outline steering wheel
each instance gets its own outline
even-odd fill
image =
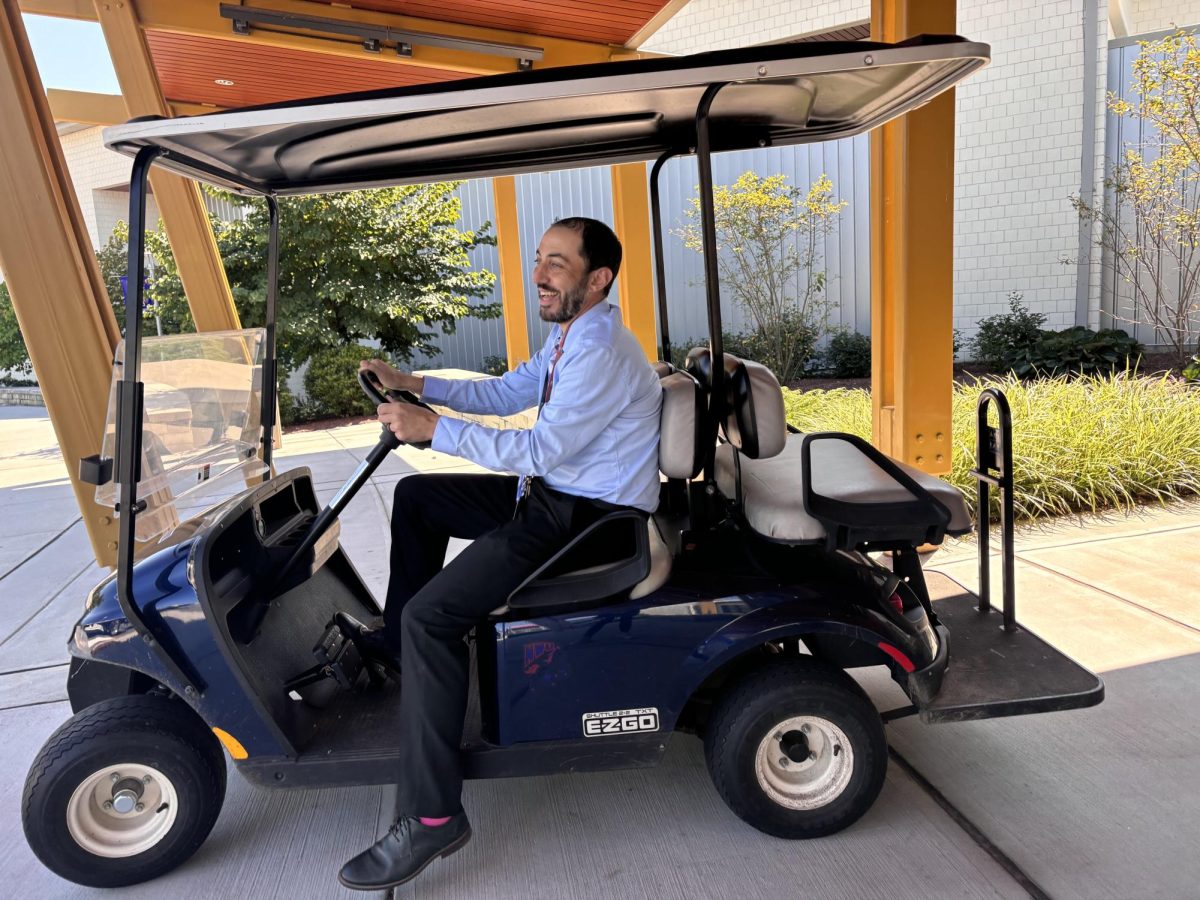
[[[376,373],[370,370],[359,370],[358,379],[361,388],[370,401],[377,406],[385,403],[396,402],[406,403],[432,411],[431,407],[421,401],[409,391],[386,389],[380,382]],[[394,447],[406,443],[395,436],[385,425],[381,439]],[[406,442],[411,446],[418,449],[428,449],[432,442]]]

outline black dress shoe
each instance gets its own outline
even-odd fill
[[[462,848],[471,837],[471,829],[464,811],[460,812],[443,825],[434,827],[422,825],[417,817],[399,817],[386,834],[369,848],[345,864],[338,875],[339,882],[345,887],[355,890],[383,890],[406,883],[421,873],[435,858],[448,856]]]
[[[395,677],[400,676],[400,667],[398,655],[390,642],[383,627],[372,628],[364,625],[346,616],[339,624],[346,630],[364,659],[379,664]]]

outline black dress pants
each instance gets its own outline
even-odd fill
[[[473,627],[506,602],[509,593],[572,538],[607,511],[595,502],[554,491],[535,479],[531,493],[514,519],[517,476],[433,474],[408,476],[397,483],[392,518],[391,570],[384,617],[388,639],[398,651],[402,670],[400,721],[401,751],[397,807],[406,816],[447,817],[461,811],[462,771],[459,754],[468,695],[469,651],[464,638]],[[474,541],[442,569],[450,536]]]

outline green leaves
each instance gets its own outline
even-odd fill
[[[823,174],[807,190],[787,185],[784,174],[763,177],[748,170],[731,185],[714,186],[713,198],[718,249],[718,270],[723,291],[741,305],[755,323],[752,333],[742,336],[758,355],[750,357],[772,369],[781,381],[791,380],[802,372],[813,353],[813,347],[827,321],[828,305],[824,298],[828,278],[820,265],[824,237],[836,226],[838,216],[848,203],[833,199],[833,183]],[[676,233],[688,248],[703,253],[699,197],[693,198],[686,212],[690,222]]]
[[[1136,319],[1154,326],[1159,337],[1171,345],[1181,368],[1196,347],[1196,329],[1200,316],[1200,47],[1196,35],[1180,30],[1161,39],[1140,43],[1141,50],[1132,67],[1128,98],[1108,94],[1108,107],[1116,116],[1140,119],[1140,143],[1124,147],[1120,159],[1104,182],[1108,200],[1102,204],[1076,197],[1071,201],[1082,220],[1097,226],[1096,243],[1101,246],[1117,280],[1124,282],[1137,304]]]
[[[27,375],[32,373],[32,366],[19,327],[6,283],[0,282],[0,370],[7,369],[19,375]]]
[[[1022,303],[1023,295],[1015,290],[1009,294],[1009,312],[986,317],[979,322],[977,332],[971,343],[976,359],[990,368],[1000,371],[1007,370],[1032,346],[1038,342],[1042,336],[1041,327],[1046,321],[1046,315],[1032,311]]]
[[[458,229],[462,205],[454,195],[456,184],[445,183],[280,199],[280,271],[277,314],[279,359],[282,371],[291,371],[323,348],[376,338],[389,356],[404,362],[416,351],[436,353],[436,335],[453,331],[456,320],[467,315],[490,317],[500,314],[497,305],[471,306],[472,301],[489,295],[496,278],[492,272],[471,268],[469,254],[476,247],[494,243],[488,222],[471,232]],[[247,326],[265,322],[268,223],[265,203],[220,195],[245,211],[241,221],[213,220],[214,232],[240,317]],[[153,302],[146,315],[159,314],[167,333],[192,328],[177,268],[162,230],[147,234],[147,251],[156,263],[147,296]],[[99,257],[113,305],[121,304],[119,276],[124,274],[126,231],[122,225]]]

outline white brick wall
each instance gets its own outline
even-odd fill
[[[117,220],[128,220],[128,183],[133,160],[103,147],[101,127],[91,127],[59,136],[66,161],[93,247],[98,249],[106,243]],[[158,215],[154,199],[150,196],[147,208],[148,228],[157,227]]]
[[[1172,29],[1176,26],[1200,25],[1200,0],[1132,0],[1129,7],[1131,35],[1135,35]]]
[[[1002,4],[986,0],[958,0],[958,33],[992,45],[992,64],[960,85],[957,95],[956,133],[955,324],[969,337],[982,317],[1006,310],[1009,291],[1022,291],[1026,303],[1046,314],[1050,326],[1062,328],[1075,323],[1080,227],[1068,197],[1081,191],[1084,105],[1083,9],[1078,0],[1018,0]],[[836,27],[870,18],[870,0],[737,0],[693,0],[646,44],[646,49],[672,53],[688,53],[772,41]],[[1100,185],[1103,167],[1105,66],[1107,58],[1107,0],[1089,0],[1097,5],[1097,76],[1087,91],[1095,110],[1093,179]],[[1089,306],[1094,321],[1099,305],[1099,262],[1093,258]],[[1161,5],[1179,8],[1180,2],[1161,0]]]
[[[870,0],[692,0],[647,41],[641,49],[660,53],[683,54],[745,46],[813,33],[868,19],[870,15]]]
[[[1061,328],[1075,324],[1076,290],[1079,277],[1079,222],[1068,197],[1081,191],[1085,90],[1093,106],[1095,127],[1087,139],[1092,142],[1095,185],[1102,179],[1107,0],[1096,0],[1097,79],[1090,87],[1084,85],[1083,12],[1077,0],[1018,0],[1001,5],[980,0],[963,0],[959,6],[959,33],[992,45],[992,65],[958,87],[956,128],[955,324],[970,335],[981,318],[1006,310],[1009,291],[1021,291],[1026,304],[1046,315],[1048,327]],[[1099,302],[1098,262],[1093,258],[1088,307],[1094,314]]]

